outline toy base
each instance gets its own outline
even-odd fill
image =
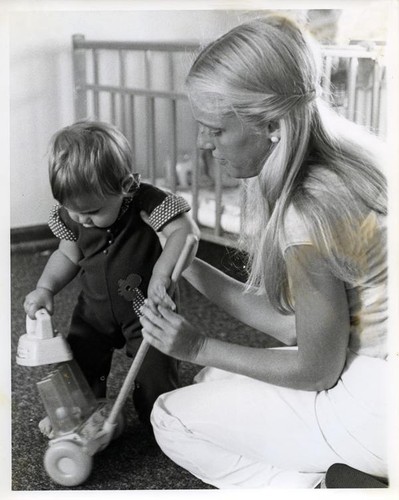
[[[25,334],[20,337],[18,345],[16,360],[17,364],[30,367],[63,362],[72,360],[73,356],[69,346],[65,339],[61,334],[57,334],[55,337],[48,339],[39,339],[28,334]]]

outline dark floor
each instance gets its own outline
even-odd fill
[[[44,415],[44,410],[35,384],[48,373],[49,367],[28,368],[17,365],[14,360],[19,336],[25,332],[25,315],[22,307],[24,296],[32,290],[48,258],[49,250],[39,250],[31,245],[29,251],[20,248],[11,255],[12,376],[12,490],[60,490],[64,489],[50,480],[43,467],[43,457],[47,447],[47,442],[38,429],[38,423]],[[201,489],[212,488],[200,481],[168,459],[159,449],[150,434],[143,429],[129,400],[126,405],[127,426],[123,435],[104,450],[94,456],[93,470],[88,480],[75,490],[136,490]],[[235,342],[254,345],[277,345],[273,340],[239,323],[206,300],[182,279],[181,286],[181,312],[203,331],[220,338],[228,338]],[[241,263],[222,248],[212,244],[200,244],[199,256],[232,275],[240,276]],[[61,332],[67,332],[69,319],[78,289],[78,282],[73,282],[56,297],[54,327]],[[112,373],[109,380],[109,398],[115,398],[129,366],[129,361],[122,352],[117,352],[114,358]],[[187,363],[181,363],[181,385],[189,385],[200,367]]]

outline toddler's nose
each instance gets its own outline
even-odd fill
[[[79,215],[79,223],[83,225],[84,224],[89,224],[90,222],[90,217],[86,215]]]

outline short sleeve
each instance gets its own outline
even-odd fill
[[[283,255],[289,247],[300,245],[312,245],[312,240],[308,229],[302,216],[293,205],[290,205],[287,210],[284,220],[284,230],[280,239],[280,243]]]
[[[156,231],[161,231],[163,227],[179,215],[190,210],[190,206],[183,197],[170,193],[164,191],[154,186],[142,183],[140,187],[140,192],[139,196],[140,200],[140,208],[149,214],[149,222],[152,228]]]
[[[190,206],[184,198],[176,195],[168,195],[162,203],[157,207],[153,210],[149,218],[149,222],[155,231],[160,231],[166,224],[172,220],[177,216],[190,210]]]
[[[49,227],[55,236],[60,239],[65,240],[73,241],[77,241],[77,238],[71,229],[69,229],[63,220],[60,213],[61,207],[60,205],[55,205],[51,210],[48,222]]]

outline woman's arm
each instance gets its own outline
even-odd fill
[[[296,327],[298,342],[298,350],[255,348],[237,345],[202,336],[182,317],[164,308],[160,308],[162,318],[154,316],[149,308],[144,308],[144,315],[141,319],[144,337],[155,347],[169,355],[205,366],[210,366],[241,374],[280,386],[304,390],[323,390],[332,387],[336,382],[344,366],[349,334],[349,315],[344,284],[333,276],[327,268],[324,261],[314,247],[307,246],[288,248],[287,255],[288,272],[292,280],[292,292],[295,298],[296,318]]]
[[[244,293],[245,285],[196,257],[190,267],[186,269],[183,275],[198,291],[229,314],[245,324],[271,336],[288,345],[296,345],[296,328],[294,315],[283,315],[273,308],[266,294],[258,295],[251,293]]]
[[[330,273],[323,260],[314,248],[310,246],[288,248],[287,255],[288,272],[292,281],[292,291],[295,298],[295,314],[298,345],[298,350],[263,350],[238,346],[231,344],[223,345],[217,340],[206,338],[196,360],[199,364],[213,366],[246,375],[278,385],[307,390],[321,390],[329,388],[334,385],[344,366],[349,334],[349,314],[344,284]]]

